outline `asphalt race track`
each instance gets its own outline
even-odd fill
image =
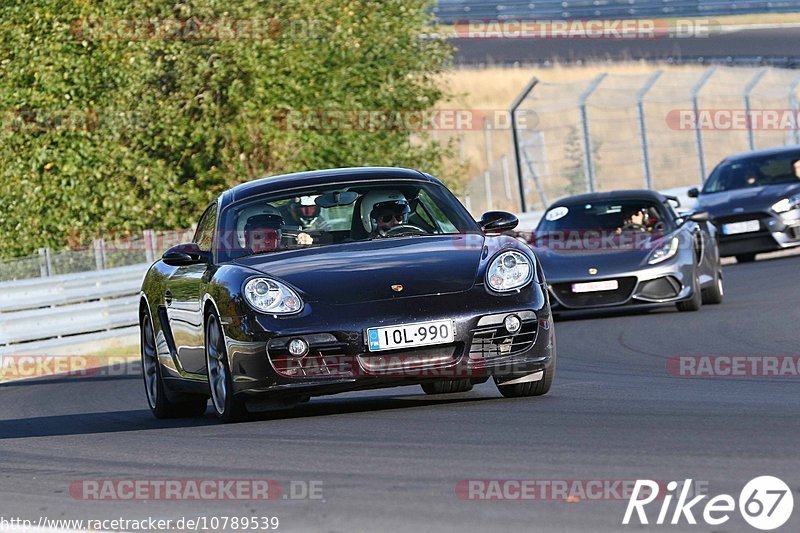
[[[786,27],[785,28],[749,29],[713,34],[706,37],[686,38],[636,39],[529,39],[499,38],[495,39],[475,38],[457,38],[449,40],[457,49],[454,60],[456,64],[465,65],[488,64],[537,64],[553,61],[564,63],[595,60],[643,60],[680,62],[766,63],[784,67],[797,67],[800,63],[800,48],[796,47],[800,39],[800,27]]]
[[[503,400],[489,382],[468,393],[432,398],[416,387],[316,398],[299,408],[234,425],[219,425],[211,414],[191,421],[156,421],[147,410],[140,378],[65,378],[0,385],[0,500],[6,513],[25,518],[172,518],[206,516],[279,516],[281,531],[542,531],[753,531],[736,512],[725,526],[620,526],[627,501],[467,501],[456,497],[456,483],[470,479],[609,480],[697,480],[707,484],[709,493],[738,495],[747,480],[763,475],[777,475],[793,488],[796,508],[800,502],[800,461],[798,457],[800,397],[797,378],[677,378],[666,373],[666,358],[675,355],[798,355],[800,351],[800,255],[725,267],[726,302],[692,314],[670,309],[639,315],[592,316],[558,321],[559,374],[550,395],[536,399]],[[255,502],[161,501],[131,502],[83,501],[70,497],[69,486],[79,479],[210,479],[233,478],[322,481],[323,500]],[[798,509],[781,531],[799,531],[800,513]],[[648,513],[654,521],[658,507]]]

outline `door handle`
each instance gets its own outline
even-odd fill
[[[167,306],[170,306],[172,302],[173,298],[173,296],[171,290],[167,289],[164,296],[164,299]]]

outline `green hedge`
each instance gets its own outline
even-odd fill
[[[0,257],[27,255],[44,246],[55,248],[84,243],[95,232],[191,226],[210,198],[231,185],[266,175],[308,169],[357,165],[401,165],[427,169],[456,184],[458,171],[443,166],[444,149],[423,135],[411,142],[408,132],[398,128],[367,131],[286,128],[288,112],[317,110],[427,110],[443,97],[435,78],[448,61],[452,50],[440,39],[418,37],[430,20],[423,0],[285,0],[278,2],[202,0],[185,2],[110,0],[92,6],[88,1],[30,0],[0,7],[0,113],[0,236]],[[237,38],[208,38],[211,21],[237,26]],[[201,31],[184,24],[181,34],[151,33],[164,30],[164,20],[191,20]],[[136,22],[135,34],[126,21]]]

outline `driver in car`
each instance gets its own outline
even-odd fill
[[[645,208],[634,210],[625,220],[623,226],[617,229],[615,233],[619,234],[624,231],[639,232],[648,232],[647,220],[648,216]]]
[[[368,238],[385,237],[390,230],[395,227],[408,224],[408,220],[411,210],[408,202],[404,195],[397,191],[372,191],[363,196],[360,212],[362,222],[370,237]]]

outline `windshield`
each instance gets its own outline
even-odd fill
[[[228,206],[222,213],[218,235],[217,249],[220,262],[251,255],[369,240],[480,232],[478,226],[453,196],[441,186],[435,184],[384,182],[369,181],[361,183],[324,186],[314,190],[291,191],[254,197]]]
[[[669,220],[661,204],[650,200],[617,200],[593,202],[553,207],[546,212],[539,225],[536,233],[543,234],[555,232],[597,232],[603,234],[629,232],[651,233],[655,231],[662,232],[670,229]]]
[[[704,194],[713,193],[746,188],[780,184],[800,183],[800,151],[786,154],[750,158],[721,164],[712,172],[703,189]]]

